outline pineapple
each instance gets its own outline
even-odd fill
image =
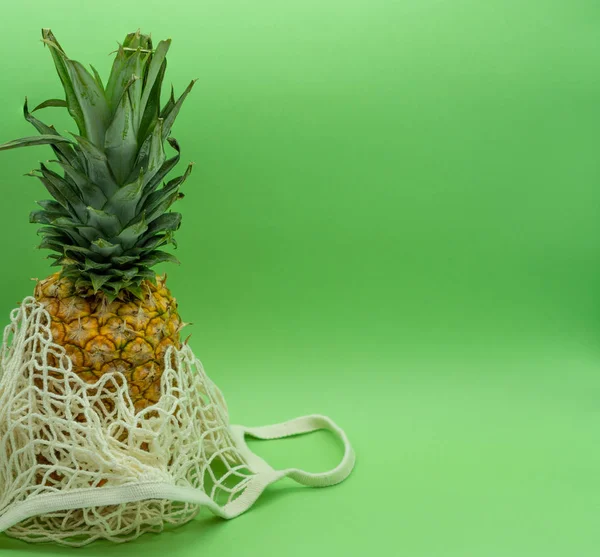
[[[181,215],[168,209],[181,196],[180,187],[191,171],[191,163],[182,175],[162,182],[181,158],[179,144],[170,134],[172,125],[195,81],[191,83],[176,101],[172,87],[170,98],[161,109],[160,98],[170,40],[160,41],[154,49],[151,37],[140,32],[130,33],[118,48],[106,86],[95,69],[90,73],[78,62],[68,57],[50,29],[42,29],[42,41],[49,49],[65,93],[65,99],[51,99],[40,104],[31,113],[25,99],[24,116],[40,134],[0,145],[0,150],[37,145],[50,145],[56,158],[28,174],[39,178],[53,199],[38,202],[41,208],[31,213],[30,222],[40,225],[41,247],[52,251],[49,257],[60,270],[36,284],[34,296],[50,315],[53,340],[64,348],[72,363],[72,370],[86,382],[95,383],[103,374],[121,372],[127,380],[131,399],[137,412],[159,401],[165,352],[169,346],[180,348],[183,323],[179,315],[177,303],[166,286],[166,277],[158,277],[152,267],[161,262],[177,262],[174,256],[160,248],[176,244],[172,234],[180,227]],[[76,122],[78,133],[66,138],[31,114],[46,107],[65,107]],[[174,149],[175,155],[167,159],[165,152],[165,142]]]

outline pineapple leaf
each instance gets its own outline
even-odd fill
[[[114,60],[105,91],[106,97],[113,114],[121,99],[127,83],[134,74],[132,67],[133,60],[131,56],[127,56],[122,45],[119,45],[116,56]]]
[[[130,98],[126,91],[137,78],[133,77],[126,86],[115,112],[111,123],[107,130],[104,143],[104,148],[111,168],[118,183],[123,183],[130,174],[136,155],[138,148],[137,135],[134,126],[134,116]]]
[[[102,287],[107,282],[112,278],[108,275],[100,275],[90,272],[88,275],[90,279],[94,293],[97,293]]]
[[[50,99],[41,103],[35,107],[32,111],[33,112],[48,107],[61,107],[65,108],[67,107],[67,103],[65,100],[61,99]]]
[[[145,297],[145,293],[142,288],[138,285],[134,284],[131,284],[127,286],[127,290],[132,294],[138,299],[142,301],[143,301]]]
[[[141,202],[144,203],[148,196],[158,187],[159,187],[162,181],[166,176],[176,165],[180,159],[180,150],[178,142],[173,137],[169,137],[167,142],[178,152],[175,156],[165,161],[160,168],[147,182],[144,188],[144,195]]]
[[[134,129],[138,130],[141,117],[139,110],[143,88],[143,76],[151,50],[151,41],[149,36],[138,34],[129,34],[121,47],[120,45],[112,68],[106,92],[113,114],[116,109],[126,87],[130,98],[134,120]],[[128,83],[134,75],[136,79],[127,87]]]
[[[57,157],[72,165],[77,168],[82,168],[77,158],[72,145],[66,142],[50,145]],[[35,127],[40,134],[47,135],[53,135],[61,137],[60,135],[53,126],[48,126],[30,114],[28,107],[27,96],[25,99],[23,110],[25,119]]]
[[[139,109],[141,113],[145,112],[151,93],[156,90],[154,86],[158,83],[158,89],[160,92],[160,86],[162,81],[161,74],[164,75],[166,63],[166,55],[169,49],[171,42],[170,38],[159,42],[158,46],[153,54],[147,71],[148,71],[144,84],[143,83],[144,89],[141,100]]]
[[[152,131],[160,114],[160,101],[161,91],[167,64],[165,59],[162,64],[156,79],[148,96],[144,109],[138,132],[138,143],[141,143],[143,139]]]
[[[110,111],[102,90],[98,88],[98,84],[81,63],[73,60],[67,59],[65,61],[72,80],[73,87],[83,114],[86,132],[84,136],[92,143],[97,146],[102,146],[104,142],[104,138],[110,119]]]
[[[140,244],[141,246],[140,251],[147,252],[162,246],[167,245],[174,243],[172,232],[166,232],[168,233],[155,235],[144,241]]]
[[[81,219],[85,218],[85,206],[81,198],[68,182],[62,177],[48,168],[42,163],[40,166],[43,178],[40,178],[53,197],[59,201],[56,192],[60,192],[60,194],[68,204],[75,216]],[[51,192],[49,186],[53,187]]]
[[[114,244],[105,240],[101,238],[91,243],[91,248],[92,252],[106,257],[116,255],[121,255],[123,250],[119,244]]]
[[[43,174],[42,176],[35,174],[33,171],[26,176],[31,176],[40,180],[50,194],[63,208],[68,214],[76,218],[81,209],[78,204],[80,202],[69,188],[68,185],[66,191],[61,190],[61,184],[58,184],[53,180],[46,178]],[[74,198],[75,203],[77,204],[77,210],[74,209],[69,200]]]
[[[155,287],[157,283],[157,279],[156,274],[152,269],[142,267],[138,272],[138,277],[142,280],[146,280],[152,283]]]
[[[173,231],[179,228],[181,221],[181,214],[179,213],[172,212],[164,214],[157,218],[149,225],[146,233],[143,238],[144,240],[149,238],[157,233],[167,231]]]
[[[40,135],[38,136],[26,137],[10,141],[0,145],[0,151],[21,147],[29,146],[48,145],[55,145],[61,143],[73,143],[70,139],[57,135]]]
[[[139,261],[139,256],[134,256],[123,255],[123,256],[112,257],[112,261],[113,262],[119,265],[123,265],[134,262]]]
[[[77,265],[68,265],[64,266],[60,274],[61,278],[69,278],[73,280],[78,281],[81,277]]]
[[[64,249],[65,254],[71,254],[79,260],[82,256],[87,257],[94,257],[96,254],[89,249],[85,248],[81,246],[72,245],[70,246],[65,246]]]
[[[99,73],[94,66],[90,64],[94,77],[95,80],[98,87],[103,93],[104,95],[104,88],[101,76],[100,77]]]
[[[42,239],[42,240],[38,247],[40,249],[48,249],[59,253],[63,253],[64,249],[63,243],[55,240],[51,238],[46,237]]]
[[[172,110],[175,104],[175,99],[174,88],[172,84],[169,99],[163,108],[160,113],[160,117],[164,119],[168,113]]]
[[[87,226],[79,225],[77,228],[79,234],[89,243],[95,241],[101,237],[101,232],[97,229],[91,226]]]
[[[58,236],[62,237],[66,235],[59,229],[54,228],[50,226],[44,226],[39,228],[36,232],[36,234],[41,235],[53,237],[58,237]]]
[[[129,224],[136,214],[136,209],[139,203],[142,194],[143,182],[143,175],[140,174],[137,180],[120,188],[107,202],[104,208],[105,211],[115,215],[123,225]]]
[[[79,227],[77,223],[68,218],[64,217],[60,217],[52,221],[51,225],[61,230],[71,238],[71,243],[78,246],[82,245],[86,243],[84,239],[79,232]]]
[[[101,263],[93,260],[88,257],[85,258],[83,269],[88,270],[105,270],[111,268],[111,263]]]
[[[66,234],[54,228],[48,227],[43,227],[38,230],[38,235],[40,235],[51,240],[62,244],[63,246],[72,242],[72,239]]]
[[[179,198],[184,195],[179,193],[178,188],[187,178],[191,172],[193,165],[191,162],[187,168],[185,173],[180,177],[170,180],[163,188],[152,193],[146,200],[144,204],[144,208],[148,216],[147,219],[150,222],[162,214]]]
[[[158,196],[153,200],[149,199],[148,207],[146,207],[147,215],[147,221],[152,222],[157,218],[164,214],[171,206],[173,203],[183,195],[179,193],[178,188],[173,191],[167,191],[161,190],[154,193]]]
[[[190,175],[194,165],[194,163],[189,163],[187,168],[183,175],[178,177],[174,178],[168,182],[164,187],[168,189],[183,184]]]
[[[89,177],[92,182],[96,184],[102,184],[103,191],[107,197],[111,196],[118,188],[115,178],[111,170],[105,153],[100,150],[86,139],[80,136],[73,134],[87,164]]]
[[[67,214],[59,203],[53,200],[41,200],[36,202],[39,206],[48,211],[53,212],[60,213],[64,216],[67,216]]]
[[[164,143],[163,136],[162,138],[164,120],[159,118],[150,137],[150,141],[146,171],[146,175],[148,178],[144,182],[146,184],[149,178],[159,172],[165,160]]]
[[[52,267],[63,267],[65,264],[65,258],[60,255],[54,254],[50,254],[45,258],[47,259],[51,259],[55,260],[49,265]]]
[[[135,266],[127,269],[123,269],[113,268],[108,271],[109,275],[111,275],[120,279],[124,279],[125,282],[129,282],[137,276],[139,271],[138,267]]]
[[[39,211],[30,212],[29,223],[44,224],[50,225],[59,218],[64,217],[64,213],[56,213],[43,210]]]
[[[118,234],[122,226],[119,220],[115,214],[110,213],[88,206],[87,209],[88,220],[87,221],[89,226],[100,231],[109,238]]]
[[[72,81],[65,61],[66,55],[50,29],[42,29],[42,40],[44,44],[50,47],[50,51],[58,74],[64,89],[69,112],[75,121],[79,129],[80,133],[85,135],[86,132],[83,112],[76,95]]]
[[[170,109],[164,116],[161,113],[161,117],[164,117],[163,135],[163,139],[166,139],[170,134],[171,129],[178,114],[185,99],[193,87],[197,80],[198,79],[193,79],[190,83],[184,92]]]
[[[152,133],[143,142],[137,155],[133,171],[129,177],[129,181],[133,181],[139,174],[144,169],[144,186],[160,170],[165,158],[164,147],[162,137],[163,120],[159,119]]]
[[[140,236],[142,236],[148,229],[145,219],[145,215],[143,212],[139,221],[123,229],[115,239],[122,245],[125,250],[129,249],[135,245]]]
[[[57,132],[55,128],[40,121],[30,112],[25,97],[24,116],[40,134],[35,137],[26,137],[0,145],[0,151],[27,146],[50,145],[55,157],[27,175],[39,178],[53,198],[37,202],[41,209],[31,212],[30,221],[40,224],[41,248],[56,252],[49,256],[53,265],[62,267],[61,275],[72,280],[78,288],[104,292],[108,299],[132,300],[134,296],[143,297],[142,281],[157,281],[152,266],[166,262],[178,262],[175,257],[160,248],[170,244],[176,247],[174,233],[182,223],[180,213],[165,213],[181,195],[180,188],[192,169],[191,163],[182,175],[169,180],[168,175],[180,161],[180,146],[169,134],[182,106],[196,80],[192,81],[177,100],[172,87],[170,98],[161,111],[160,101],[171,40],[160,41],[154,50],[150,36],[137,31],[129,34],[119,46],[105,87],[98,71],[91,65],[87,67],[68,57],[50,29],[42,29],[43,42],[49,49],[64,91],[64,99],[52,98],[38,104],[31,112],[51,107],[66,108],[76,124],[78,131],[67,138]],[[167,160],[165,141],[177,152]],[[47,165],[53,161],[64,171],[60,175]]]
[[[140,263],[148,267],[152,267],[158,264],[166,262],[174,263],[179,265],[180,261],[173,255],[167,252],[158,250],[157,251],[153,251],[143,258]]]
[[[58,164],[64,169],[65,175],[69,177],[79,192],[83,200],[84,200],[89,204],[96,207],[101,207],[106,203],[107,199],[100,187],[92,183],[87,176],[79,171],[69,164],[61,161],[51,161]]]

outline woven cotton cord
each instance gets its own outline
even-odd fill
[[[32,542],[52,542],[79,547],[100,538],[118,542],[133,540],[145,532],[159,532],[169,525],[180,525],[192,519],[203,504],[226,519],[246,511],[268,485],[286,475],[306,485],[325,486],[344,480],[354,465],[354,454],[343,431],[325,416],[310,416],[263,428],[230,427],[225,400],[189,347],[166,352],[160,401],[136,414],[128,392],[126,380],[120,373],[106,374],[91,386],[72,372],[72,365],[63,348],[52,342],[49,314],[31,297],[11,313],[11,323],[5,330],[0,369],[0,532]],[[310,474],[294,469],[276,471],[249,450],[243,437],[247,434],[262,438],[276,438],[324,428],[332,430],[345,444],[344,458],[337,468],[324,474]]]
[[[102,489],[156,482],[200,490],[222,505],[238,496],[252,475],[235,448],[229,429],[227,412],[222,395],[206,375],[201,365],[188,347],[166,354],[160,402],[136,414],[129,396],[125,379],[120,373],[106,374],[93,386],[86,383],[70,370],[72,365],[63,348],[52,342],[49,314],[32,298],[27,298],[11,315],[11,324],[5,329],[0,380],[0,520],[27,501],[29,507],[42,496],[57,495],[58,507],[48,514],[31,509],[27,518],[9,526],[6,534],[30,541],[51,541],[72,545],[81,545],[99,538],[125,542],[149,531],[158,532],[168,525],[179,525],[191,520],[198,511],[198,504],[167,500],[143,500],[107,506],[94,506],[93,498],[78,508],[60,510],[61,501],[67,494],[92,488],[90,495]],[[59,364],[51,367],[49,360]]]

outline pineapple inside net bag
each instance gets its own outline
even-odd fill
[[[306,486],[325,487],[344,481],[354,466],[354,454],[345,433],[326,416],[310,415],[272,426],[250,428],[229,424],[225,400],[187,344],[178,350],[172,347],[167,351],[159,401],[136,413],[123,375],[118,372],[106,374],[94,384],[86,383],[72,371],[72,363],[62,347],[53,342],[48,312],[31,296],[11,313],[11,322],[5,330],[0,363],[0,532],[30,542],[52,542],[79,547],[100,538],[125,543],[147,532],[155,532],[191,521],[203,505],[222,518],[233,518],[250,508],[267,486],[286,476]],[[338,467],[326,473],[310,473],[297,469],[275,470],[247,448],[245,435],[268,440],[317,430],[325,428],[335,433],[344,444],[344,455]]]

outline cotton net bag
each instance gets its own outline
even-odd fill
[[[281,424],[251,428],[230,424],[225,400],[188,346],[167,351],[159,402],[137,413],[130,399],[125,378],[120,372],[106,373],[96,384],[88,384],[72,372],[72,363],[62,347],[53,342],[48,312],[32,297],[28,297],[11,314],[10,324],[5,328],[0,363],[0,532],[30,542],[49,542],[80,547],[100,538],[120,543],[132,540],[147,532],[161,532],[165,527],[181,525],[193,519],[203,506],[224,519],[234,518],[250,508],[267,486],[286,476],[305,486],[325,487],[344,481],[354,466],[354,453],[344,432],[329,418],[319,415],[304,416]],[[310,473],[297,469],[275,470],[247,447],[245,435],[261,439],[275,439],[326,428],[338,436],[344,446],[344,455],[336,469],[323,473]]]

